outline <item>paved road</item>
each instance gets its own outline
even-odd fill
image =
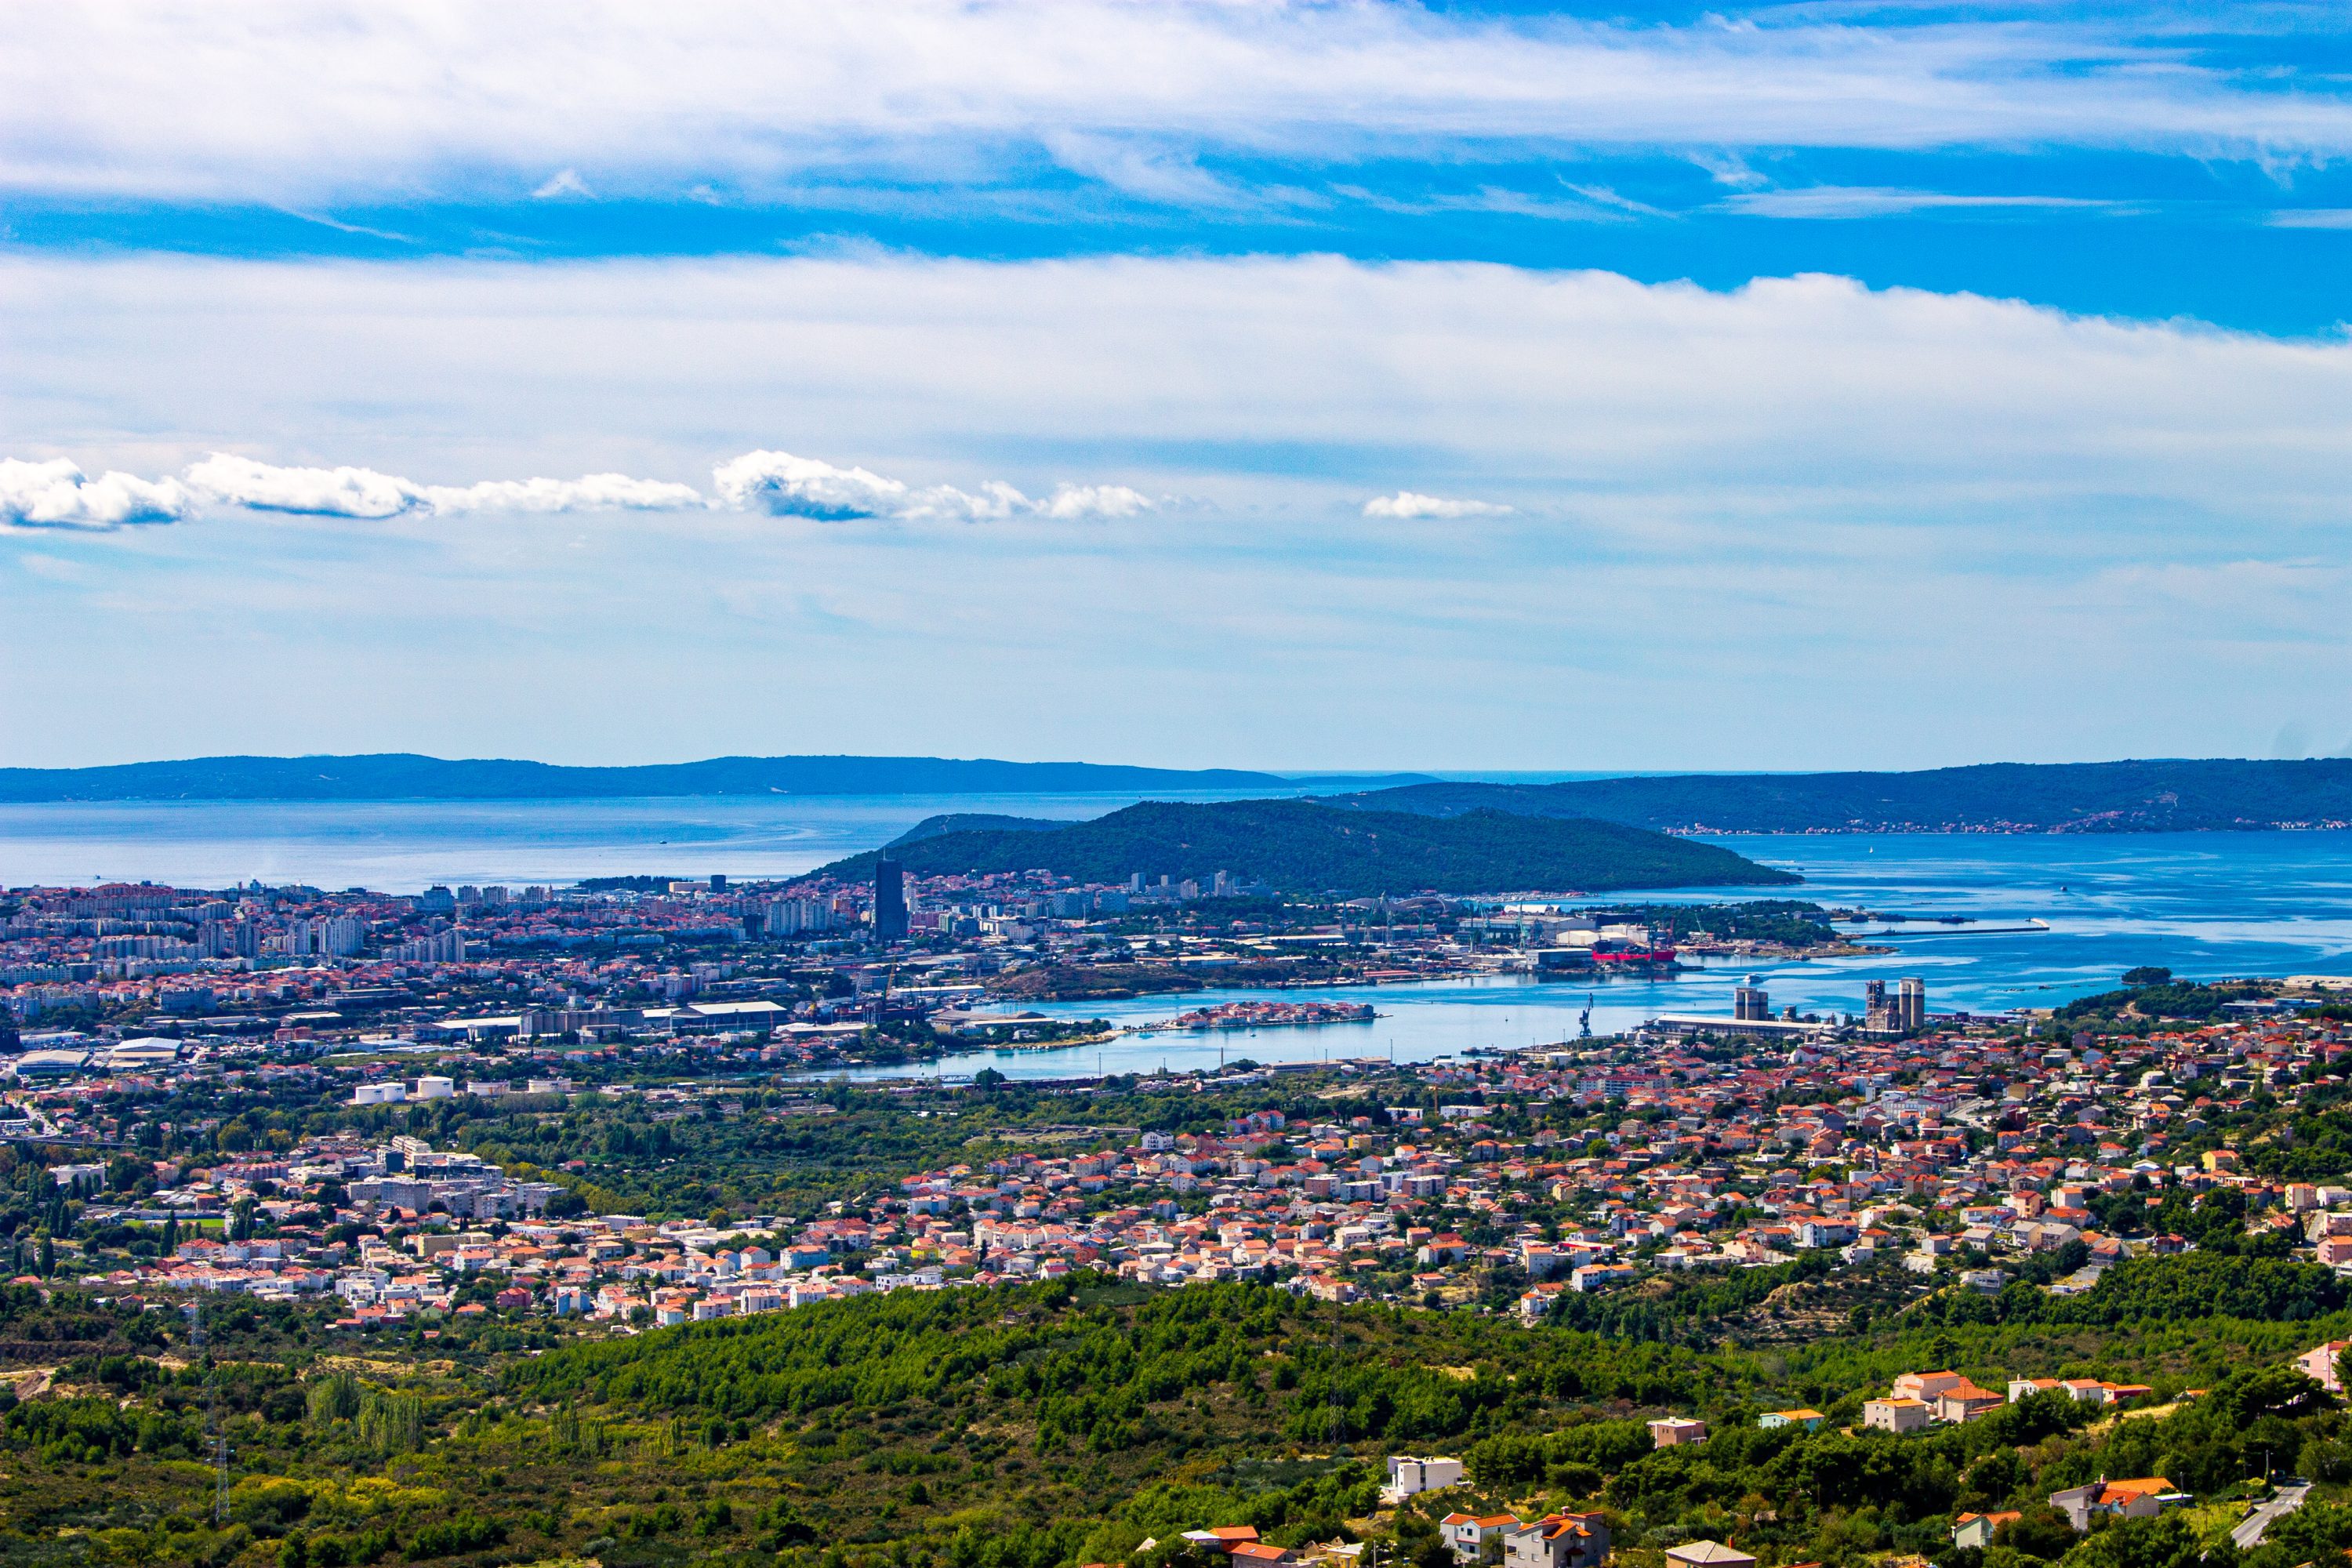
[[[2301,1508],[2311,1488],[2309,1482],[2281,1486],[2272,1500],[2262,1505],[2231,1531],[2231,1539],[2240,1550],[2248,1550],[2260,1543],[2267,1529],[2278,1519]]]

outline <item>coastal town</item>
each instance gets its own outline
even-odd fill
[[[1080,886],[1044,875],[907,879],[888,860],[874,880],[734,885],[726,879],[606,878],[568,888],[459,885],[400,896],[287,887],[191,891],[146,884],[20,889],[0,896],[0,1016],[47,1048],[68,1052],[133,1034],[280,1044],[356,1036],[375,1044],[542,1036],[590,1040],[699,1034],[761,1047],[768,1059],[822,1064],[869,1025],[924,1049],[973,1028],[971,1003],[1193,992],[1212,984],[1282,987],[1389,984],[1477,975],[1605,979],[1612,972],[1671,970],[1677,954],[1636,910],[1582,912],[1561,901],[1437,899],[1276,900],[1221,875],[1206,883],[1134,876],[1119,886]],[[1814,907],[1770,903],[1700,910],[1727,930],[1690,929],[1683,937],[1695,959],[1857,952]],[[1206,1026],[1360,1020],[1360,1008],[1338,1004],[1202,1018]]]
[[[434,1071],[402,1077],[396,1052],[320,1049],[320,1034],[222,1044],[152,1037],[74,1052],[21,1049],[3,1126],[42,1141],[47,1182],[74,1199],[82,1229],[173,1226],[173,1246],[132,1266],[70,1243],[62,1266],[120,1289],[341,1296],[357,1327],[452,1310],[465,1283],[497,1279],[488,1304],[638,1324],[777,1310],[865,1291],[1038,1279],[1093,1268],[1147,1285],[1262,1279],[1325,1299],[1500,1304],[1530,1320],[1647,1279],[1820,1260],[1919,1289],[2084,1290],[2117,1260],[2191,1247],[2162,1217],[2224,1193],[2252,1231],[2281,1231],[2317,1262],[2352,1269],[2352,1188],[2261,1174],[2225,1135],[2252,1106],[2292,1104],[2352,1058],[2352,1031],[2292,1000],[2269,1000],[2196,1028],[2053,1040],[2011,1025],[1923,1017],[1916,1026],[1754,1036],[1740,1018],[1404,1068],[1358,1060],[1129,1079],[1122,1094],[1174,1102],[1286,1093],[1328,1108],[1312,1121],[1260,1108],[1206,1131],[1122,1132],[1079,1121],[1114,1085],[1077,1081],[1047,1089],[1072,1108],[1060,1146],[909,1170],[845,1213],[669,1217],[583,1212],[593,1160],[517,1176],[479,1154],[405,1132],[270,1139],[277,1148],[153,1119],[175,1100],[261,1092],[379,1126],[457,1106],[480,1115],[561,1120],[575,1105],[794,1123],[835,1110],[753,1050],[709,1052],[508,1037],[436,1054]],[[985,1091],[912,1078],[866,1091],[880,1099],[969,1103]],[[155,1157],[170,1137],[213,1152]]]
[[[1858,973],[1850,1010],[1779,1007],[1758,975],[1732,987],[1730,1012],[1662,1012],[1636,1027],[1401,1063],[1370,1055],[1032,1079],[941,1070],[953,1053],[1101,1038],[1099,1026],[1031,1013],[1007,980],[1097,954],[1105,969],[1339,947],[1357,977],[1473,963],[1532,987],[1576,952],[1658,960],[1672,919],[1526,900],[1364,909],[1186,897],[1144,914],[1070,904],[967,916],[883,877],[866,889],[468,889],[399,905],[354,934],[345,903],[253,891],[198,903],[173,890],[16,894],[11,959],[91,973],[18,975],[0,1087],[0,1288],[21,1311],[75,1310],[152,1340],[172,1327],[298,1337],[321,1367],[610,1350],[959,1304],[1050,1302],[1267,1300],[1360,1324],[1423,1318],[1540,1344],[1655,1346],[1701,1323],[1765,1354],[1892,1323],[1927,1353],[1890,1377],[1813,1376],[1764,1408],[1668,1389],[1618,1395],[1589,1429],[1613,1457],[1737,1454],[1729,1435],[1962,1447],[2199,1410],[2213,1371],[1987,1355],[1924,1331],[2098,1313],[2201,1258],[2275,1294],[2270,1267],[2296,1269],[2287,1316],[2325,1317],[2352,1289],[2352,1181],[2307,1143],[2352,1096],[2352,1008],[2324,977],[2195,984],[2145,966],[2065,1006],[1983,1016],[1937,1008],[1922,976]],[[1315,1531],[1203,1501],[1166,1538],[1134,1532],[1127,1562],[1361,1567],[1368,1537],[1467,1568],[1597,1568],[1625,1562],[1634,1518],[1592,1468],[1532,1489],[1487,1445],[1459,1456],[1385,1442],[1381,1496]],[[2034,1497],[1970,1491],[1934,1521],[1938,1558],[2137,1523],[2212,1514],[2239,1496],[2203,1468],[2147,1465],[2082,1480],[2057,1464]],[[1300,1029],[1360,1019],[1370,1004],[1297,994],[1171,1011],[1150,1026],[1170,1033]],[[90,1398],[99,1356],[37,1359],[0,1388],[29,1412]],[[2348,1339],[2333,1318],[2265,1352],[2313,1390],[2339,1391]],[[1763,1568],[1738,1530],[1675,1528],[1657,1547],[1670,1568]],[[2308,1492],[2247,1489],[2250,1545]],[[1778,905],[1738,919],[1781,942],[1818,914]],[[160,945],[185,913],[218,957],[191,959]],[[918,939],[917,916],[935,912],[998,928]]]

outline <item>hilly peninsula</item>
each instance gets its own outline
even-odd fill
[[[2134,761],[2071,764],[1999,763],[1912,772],[1620,777],[1538,784],[1433,783],[1324,797],[1327,805],[1444,816],[1484,812],[1603,820],[1668,832],[1757,833],[1858,832],[2140,832],[2336,828],[2352,826],[2352,759],[2269,761],[2215,759]]]
[[[1085,822],[948,831],[893,845],[887,852],[915,875],[970,875],[1041,869],[1084,882],[1112,883],[1133,877],[1208,879],[1221,870],[1288,892],[1407,893],[1420,891],[1463,894],[1535,889],[1589,892],[1668,887],[1779,885],[1801,879],[1720,848],[1616,823],[1478,810],[1444,816],[1370,810],[1334,810],[1306,801],[1255,800],[1201,805],[1148,802]],[[823,873],[847,879],[867,879],[881,850],[835,862]]]

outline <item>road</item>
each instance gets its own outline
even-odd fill
[[[2311,1488],[2307,1481],[2279,1486],[2273,1500],[2260,1506],[2231,1531],[2231,1540],[2240,1550],[2248,1550],[2260,1543],[2267,1529],[2278,1519],[2301,1508]]]

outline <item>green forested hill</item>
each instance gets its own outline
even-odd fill
[[[2213,759],[2061,764],[2000,763],[1907,772],[1623,777],[1538,784],[1433,783],[1329,798],[1329,804],[1378,811],[1447,815],[1483,810],[1602,819],[1664,830],[1786,833],[1813,831],[2176,831],[2342,826],[2352,821],[2352,759],[2276,761]]]
[[[1370,1534],[1399,1568],[1452,1568],[1434,1520],[1445,1510],[1601,1510],[1622,1550],[1728,1537],[1766,1563],[1860,1568],[1915,1551],[1948,1568],[2287,1568],[2352,1547],[2352,1438],[2342,1410],[2284,1358],[2352,1328],[2314,1269],[2286,1267],[2251,1297],[2221,1278],[2228,1259],[2168,1258],[2114,1271],[2079,1321],[2039,1309],[1995,1322],[2008,1304],[1949,1296],[1971,1313],[1913,1310],[1880,1327],[1784,1334],[1753,1350],[1717,1337],[1809,1306],[1800,1272],[1770,1271],[1766,1302],[1740,1279],[1663,1281],[1654,1321],[1601,1334],[1498,1314],[1321,1303],[1256,1284],[1151,1289],[1087,1274],[1036,1286],[893,1294],[641,1333],[494,1318],[358,1340],[329,1331],[318,1309],[215,1303],[210,1387],[175,1314],[145,1315],[136,1302],[0,1289],[0,1331],[54,1347],[55,1386],[23,1405],[0,1393],[0,1563],[205,1563],[216,1568],[341,1568],[362,1563],[533,1563],[577,1554],[619,1568],[706,1563],[764,1568],[1213,1568],[1181,1546],[1181,1531],[1245,1522],[1283,1546]],[[1910,1436],[1846,1429],[1896,1372],[1948,1367],[1998,1388],[2007,1375],[2134,1377],[2200,1397],[2122,1423],[2061,1394],[2042,1394],[1971,1424]],[[2165,1475],[2221,1511],[2125,1523],[2084,1539],[2051,1520],[2041,1499],[2099,1476]],[[2214,1548],[2243,1482],[2290,1466],[2322,1483],[2312,1503],[2254,1553]],[[1382,1454],[1459,1454],[1470,1484],[1375,1517]],[[1950,1550],[1954,1511],[2023,1509],[1998,1562]],[[1706,1419],[1707,1442],[1654,1452],[1643,1420],[1666,1410]],[[1822,1431],[1759,1429],[1757,1413],[1803,1403],[1830,1415]],[[232,1468],[215,1516],[207,1421],[229,1441]],[[2216,1307],[2301,1322],[2203,1316]]]
[[[889,854],[918,875],[971,874],[1042,869],[1087,882],[1118,882],[1136,874],[1207,880],[1221,869],[1288,891],[1345,890],[1359,894],[1433,891],[1463,894],[1522,889],[1601,891],[1641,888],[1776,884],[1801,880],[1719,847],[1612,823],[1479,811],[1451,816],[1331,809],[1303,801],[1261,800],[1197,805],[1150,802],[1057,829],[954,831],[891,847]],[[870,876],[876,854],[868,853],[825,867],[825,873],[854,879]]]
[[[986,813],[948,813],[927,817],[892,841],[892,847],[959,832],[1022,831],[1054,831],[1068,826],[1067,821]]]

